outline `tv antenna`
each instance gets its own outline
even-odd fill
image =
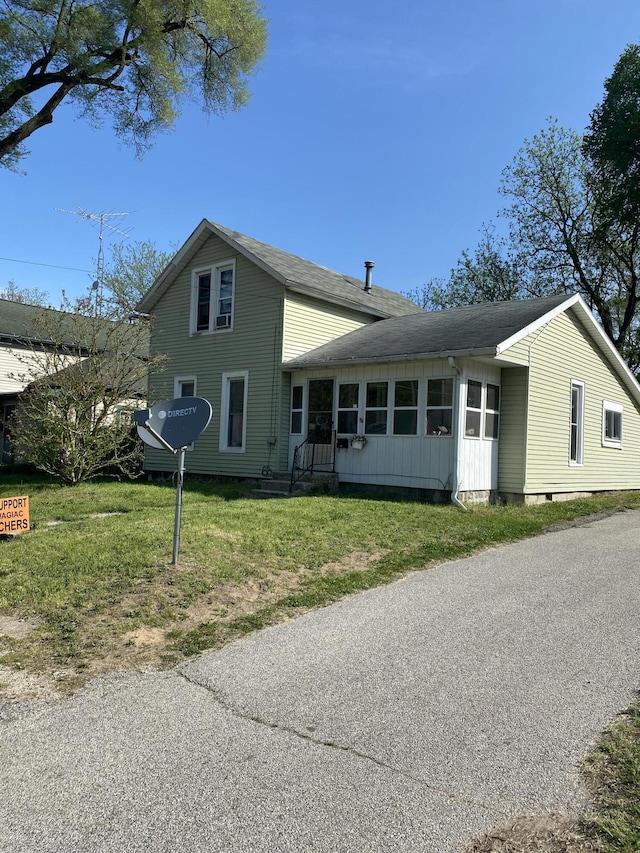
[[[109,218],[122,218],[130,214],[127,212],[112,212],[90,213],[79,206],[75,211],[59,208],[55,208],[56,210],[76,215],[82,219],[87,220],[98,226],[99,232],[99,246],[96,265],[96,280],[92,283],[92,288],[96,293],[96,302],[99,307],[101,299],[104,270],[103,233],[105,228],[111,232],[119,234],[126,238],[130,237],[128,233],[110,224],[107,220]]]

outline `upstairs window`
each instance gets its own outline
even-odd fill
[[[603,401],[602,426],[602,445],[606,447],[621,448],[622,442],[622,423],[623,407],[619,404],[607,401]]]
[[[191,323],[191,334],[197,334],[228,330],[232,328],[233,318],[235,265],[233,261],[193,272],[192,286]]]

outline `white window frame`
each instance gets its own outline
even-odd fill
[[[483,392],[483,399],[484,407],[482,419],[483,439],[490,441],[498,441],[500,433],[500,409],[501,387],[498,383],[488,381],[484,383]],[[498,400],[498,409],[489,408],[489,394],[488,392],[489,386],[497,388]],[[494,416],[497,424],[497,436],[487,434],[487,418],[488,414]]]
[[[393,403],[389,407],[391,411],[392,420],[391,425],[391,434],[400,437],[409,437],[418,436],[420,428],[420,420],[419,415],[420,409],[419,405],[420,401],[420,381],[416,378],[394,379],[392,390],[393,396],[389,403]],[[410,406],[402,406],[396,405],[396,388],[399,384],[411,382],[416,384],[416,397],[415,404]],[[415,431],[410,433],[396,432],[396,412],[415,412]]]
[[[192,273],[190,322],[190,335],[196,335],[222,333],[232,331],[234,324],[236,265],[235,259],[229,259],[210,266],[195,268]],[[218,326],[216,312],[220,298],[221,274],[228,269],[232,269],[232,280],[231,313],[217,316],[229,316],[228,325]],[[210,273],[211,279],[211,285],[209,303],[209,322],[207,328],[198,329],[198,309],[199,277]]]
[[[222,386],[220,420],[219,447],[220,452],[233,453],[246,453],[246,447],[247,410],[248,390],[248,371],[235,371],[222,373]],[[242,441],[241,446],[229,446],[227,440],[228,434],[230,395],[230,384],[232,380],[237,380],[244,379],[243,415],[242,436]]]
[[[361,382],[350,380],[342,380],[338,382],[338,388],[336,402],[336,435],[346,436],[360,433],[360,409],[362,397],[362,387]],[[340,391],[342,386],[352,385],[357,387],[357,402],[355,406],[345,407],[340,407]],[[356,425],[355,430],[347,432],[340,430],[340,413],[352,413],[356,413]]]
[[[368,436],[383,436],[389,434],[389,408],[391,385],[390,380],[370,380],[365,383],[364,396],[364,434]],[[368,390],[370,385],[382,385],[383,383],[386,387],[386,406],[368,406]],[[385,420],[385,432],[370,431],[367,422],[367,416],[369,412],[384,412]]]
[[[188,376],[178,376],[174,377],[174,397],[176,398],[184,396],[197,396],[197,377],[193,374]],[[194,387],[193,395],[185,395],[182,391],[182,383],[192,382]]]
[[[466,381],[465,392],[464,423],[464,438],[474,441],[482,439],[484,432],[483,415],[485,391],[483,381],[469,376]],[[480,407],[469,406],[469,387],[471,383],[480,386]],[[467,419],[470,412],[477,416],[478,422],[478,428],[477,432],[471,433],[468,432],[468,424]]]
[[[603,400],[602,407],[602,446],[621,450],[623,437],[623,405],[606,400]],[[606,424],[608,411],[620,416],[620,438],[611,438],[606,436]]]
[[[302,383],[294,383],[291,387],[290,425],[290,435],[302,435],[304,431],[305,390],[305,385]],[[294,389],[300,388],[300,395],[301,399],[299,408],[294,408]],[[297,432],[293,430],[293,414],[299,414],[300,420],[300,428]]]
[[[454,415],[454,398],[456,385],[453,377],[449,376],[431,376],[427,378],[426,388],[424,428],[426,437],[445,438],[451,438],[453,433]],[[451,404],[447,405],[429,405],[429,386],[431,382],[436,382],[443,383],[447,381],[451,383]],[[451,429],[447,432],[442,432],[438,431],[429,433],[427,428],[430,412],[446,411],[450,412]]]
[[[578,467],[584,465],[584,429],[585,407],[585,383],[581,380],[572,379],[570,383],[570,421],[569,444],[569,465]],[[576,420],[573,419],[573,398],[574,388],[579,394],[579,407]],[[574,422],[576,431],[576,448],[575,459],[572,455],[572,437],[574,429]]]

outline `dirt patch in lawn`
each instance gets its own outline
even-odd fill
[[[30,668],[0,667],[0,701],[40,698],[52,699],[66,694],[91,678],[107,672],[131,669],[149,670],[165,668],[184,658],[174,649],[174,640],[205,625],[219,626],[219,646],[237,634],[228,627],[239,619],[248,618],[268,608],[274,608],[274,620],[283,621],[302,612],[299,608],[284,605],[280,613],[278,603],[302,588],[306,581],[323,576],[341,576],[353,571],[367,571],[386,551],[372,553],[356,552],[316,569],[301,568],[296,571],[272,571],[263,577],[257,573],[240,580],[221,583],[184,605],[180,604],[182,592],[181,577],[193,567],[186,565],[166,568],[153,580],[96,614],[85,614],[76,627],[76,647],[74,660],[52,660],[48,671],[35,672]],[[31,643],[46,647],[53,640],[46,627],[37,622],[2,615],[0,619],[0,634],[10,639],[10,653]],[[139,623],[128,631],[125,627],[133,622]]]

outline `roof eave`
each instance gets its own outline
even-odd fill
[[[329,360],[310,363],[293,359],[282,363],[282,370],[303,369],[321,369],[333,367],[344,367],[380,363],[404,362],[414,360],[432,360],[452,358],[483,357],[496,357],[496,347],[485,347],[485,348],[450,350],[434,352],[410,353],[372,357]]]

